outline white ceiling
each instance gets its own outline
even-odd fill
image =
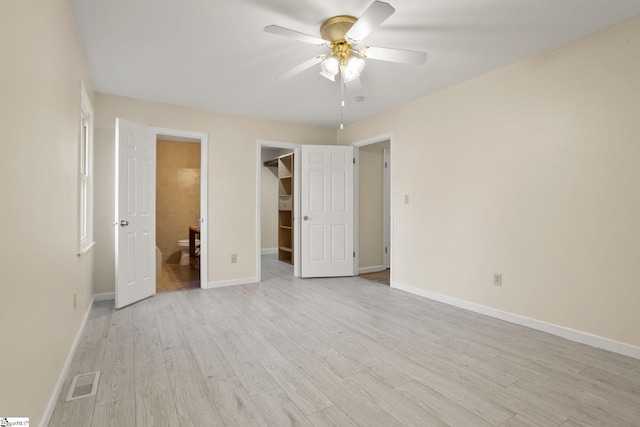
[[[328,49],[262,32],[265,26],[274,24],[317,36],[321,24],[331,16],[345,14],[359,17],[373,0],[70,0],[97,91],[150,100],[259,117],[337,127],[340,122],[340,85],[318,75],[319,65],[285,81],[276,81],[273,77]],[[369,59],[361,78],[363,89],[346,94],[345,124],[354,122],[519,60],[557,47],[640,14],[640,0],[388,0],[397,11],[360,44],[423,51],[429,54],[426,64],[418,66],[390,63]],[[355,102],[357,96],[365,97],[363,102]]]

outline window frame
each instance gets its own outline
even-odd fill
[[[93,154],[93,111],[90,100],[83,84],[81,83],[80,111],[78,143],[78,256],[86,253],[95,243],[93,239]]]

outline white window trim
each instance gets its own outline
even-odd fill
[[[93,215],[94,183],[93,156],[93,129],[94,115],[90,100],[83,84],[81,82],[81,93],[79,129],[78,156],[78,256],[87,252],[93,247],[95,243],[93,239]],[[87,190],[83,196],[83,188]]]

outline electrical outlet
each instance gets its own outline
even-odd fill
[[[75,311],[77,307],[77,294],[74,293],[73,296],[73,310]]]
[[[231,254],[231,263],[237,263],[237,254]]]
[[[502,274],[498,274],[494,273],[493,282],[494,286],[502,286]]]

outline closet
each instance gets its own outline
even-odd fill
[[[264,166],[277,168],[278,186],[278,259],[285,262],[293,263],[293,245],[294,227],[293,214],[294,198],[293,194],[294,186],[294,153],[289,153],[264,162]]]

